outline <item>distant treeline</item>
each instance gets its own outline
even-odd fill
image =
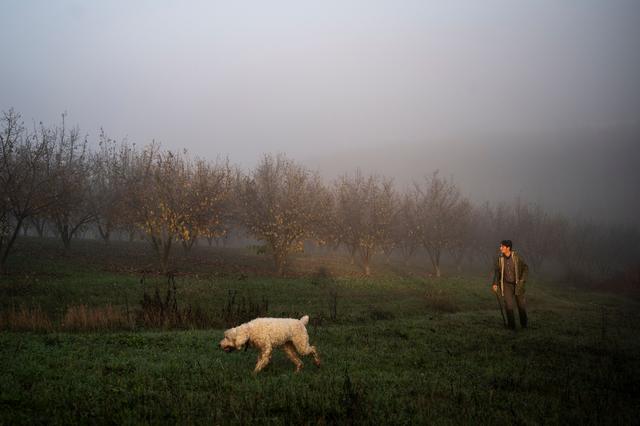
[[[569,278],[577,282],[602,282],[616,279],[637,280],[639,271],[640,235],[636,228],[599,224],[549,213],[541,206],[519,198],[509,204],[473,203],[463,196],[456,183],[435,172],[417,180],[411,188],[400,191],[389,177],[362,174],[358,169],[327,184],[315,173],[283,155],[265,155],[253,170],[243,171],[226,161],[213,161],[163,149],[154,143],[141,147],[125,141],[113,141],[101,130],[96,149],[92,150],[78,128],[66,128],[64,115],[60,125],[49,127],[41,124],[33,129],[27,129],[17,111],[3,112],[0,131],[0,274],[6,267],[6,261],[21,230],[28,226],[43,236],[47,227],[60,237],[66,248],[88,226],[96,227],[106,243],[115,232],[144,236],[156,252],[162,269],[169,269],[172,246],[180,243],[187,251],[199,237],[218,241],[227,238],[232,229],[242,229],[246,234],[267,245],[278,273],[284,273],[289,255],[302,249],[305,242],[312,241],[321,246],[346,249],[368,276],[372,257],[380,253],[388,256],[394,253],[408,259],[419,253],[426,253],[436,275],[441,276],[443,255],[458,263],[476,255],[488,262],[496,255],[498,240],[505,238],[514,240],[535,271],[551,258],[561,265]]]

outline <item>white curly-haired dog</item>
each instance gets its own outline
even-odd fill
[[[302,356],[313,355],[315,365],[320,367],[320,359],[316,348],[310,345],[306,326],[310,317],[306,315],[299,319],[287,318],[258,318],[225,331],[224,337],[220,342],[220,347],[227,352],[241,349],[248,344],[259,349],[260,353],[253,373],[261,371],[270,361],[273,349],[282,346],[287,357],[295,364],[295,371],[299,372],[304,365],[297,354]]]

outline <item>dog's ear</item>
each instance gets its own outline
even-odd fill
[[[249,338],[248,333],[246,329],[246,327],[240,326],[235,329],[236,333],[233,337],[236,348],[239,348],[246,344]]]

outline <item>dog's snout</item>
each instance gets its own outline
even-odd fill
[[[226,339],[222,339],[219,344],[220,348],[226,352],[230,352],[234,350],[235,349],[231,343]]]

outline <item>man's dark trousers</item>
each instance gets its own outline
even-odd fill
[[[504,298],[506,309],[508,323],[508,327],[515,330],[514,305],[514,299],[515,299],[518,309],[521,327],[526,329],[527,325],[527,321],[526,304],[525,295],[516,295],[515,290],[516,284],[504,282]]]

